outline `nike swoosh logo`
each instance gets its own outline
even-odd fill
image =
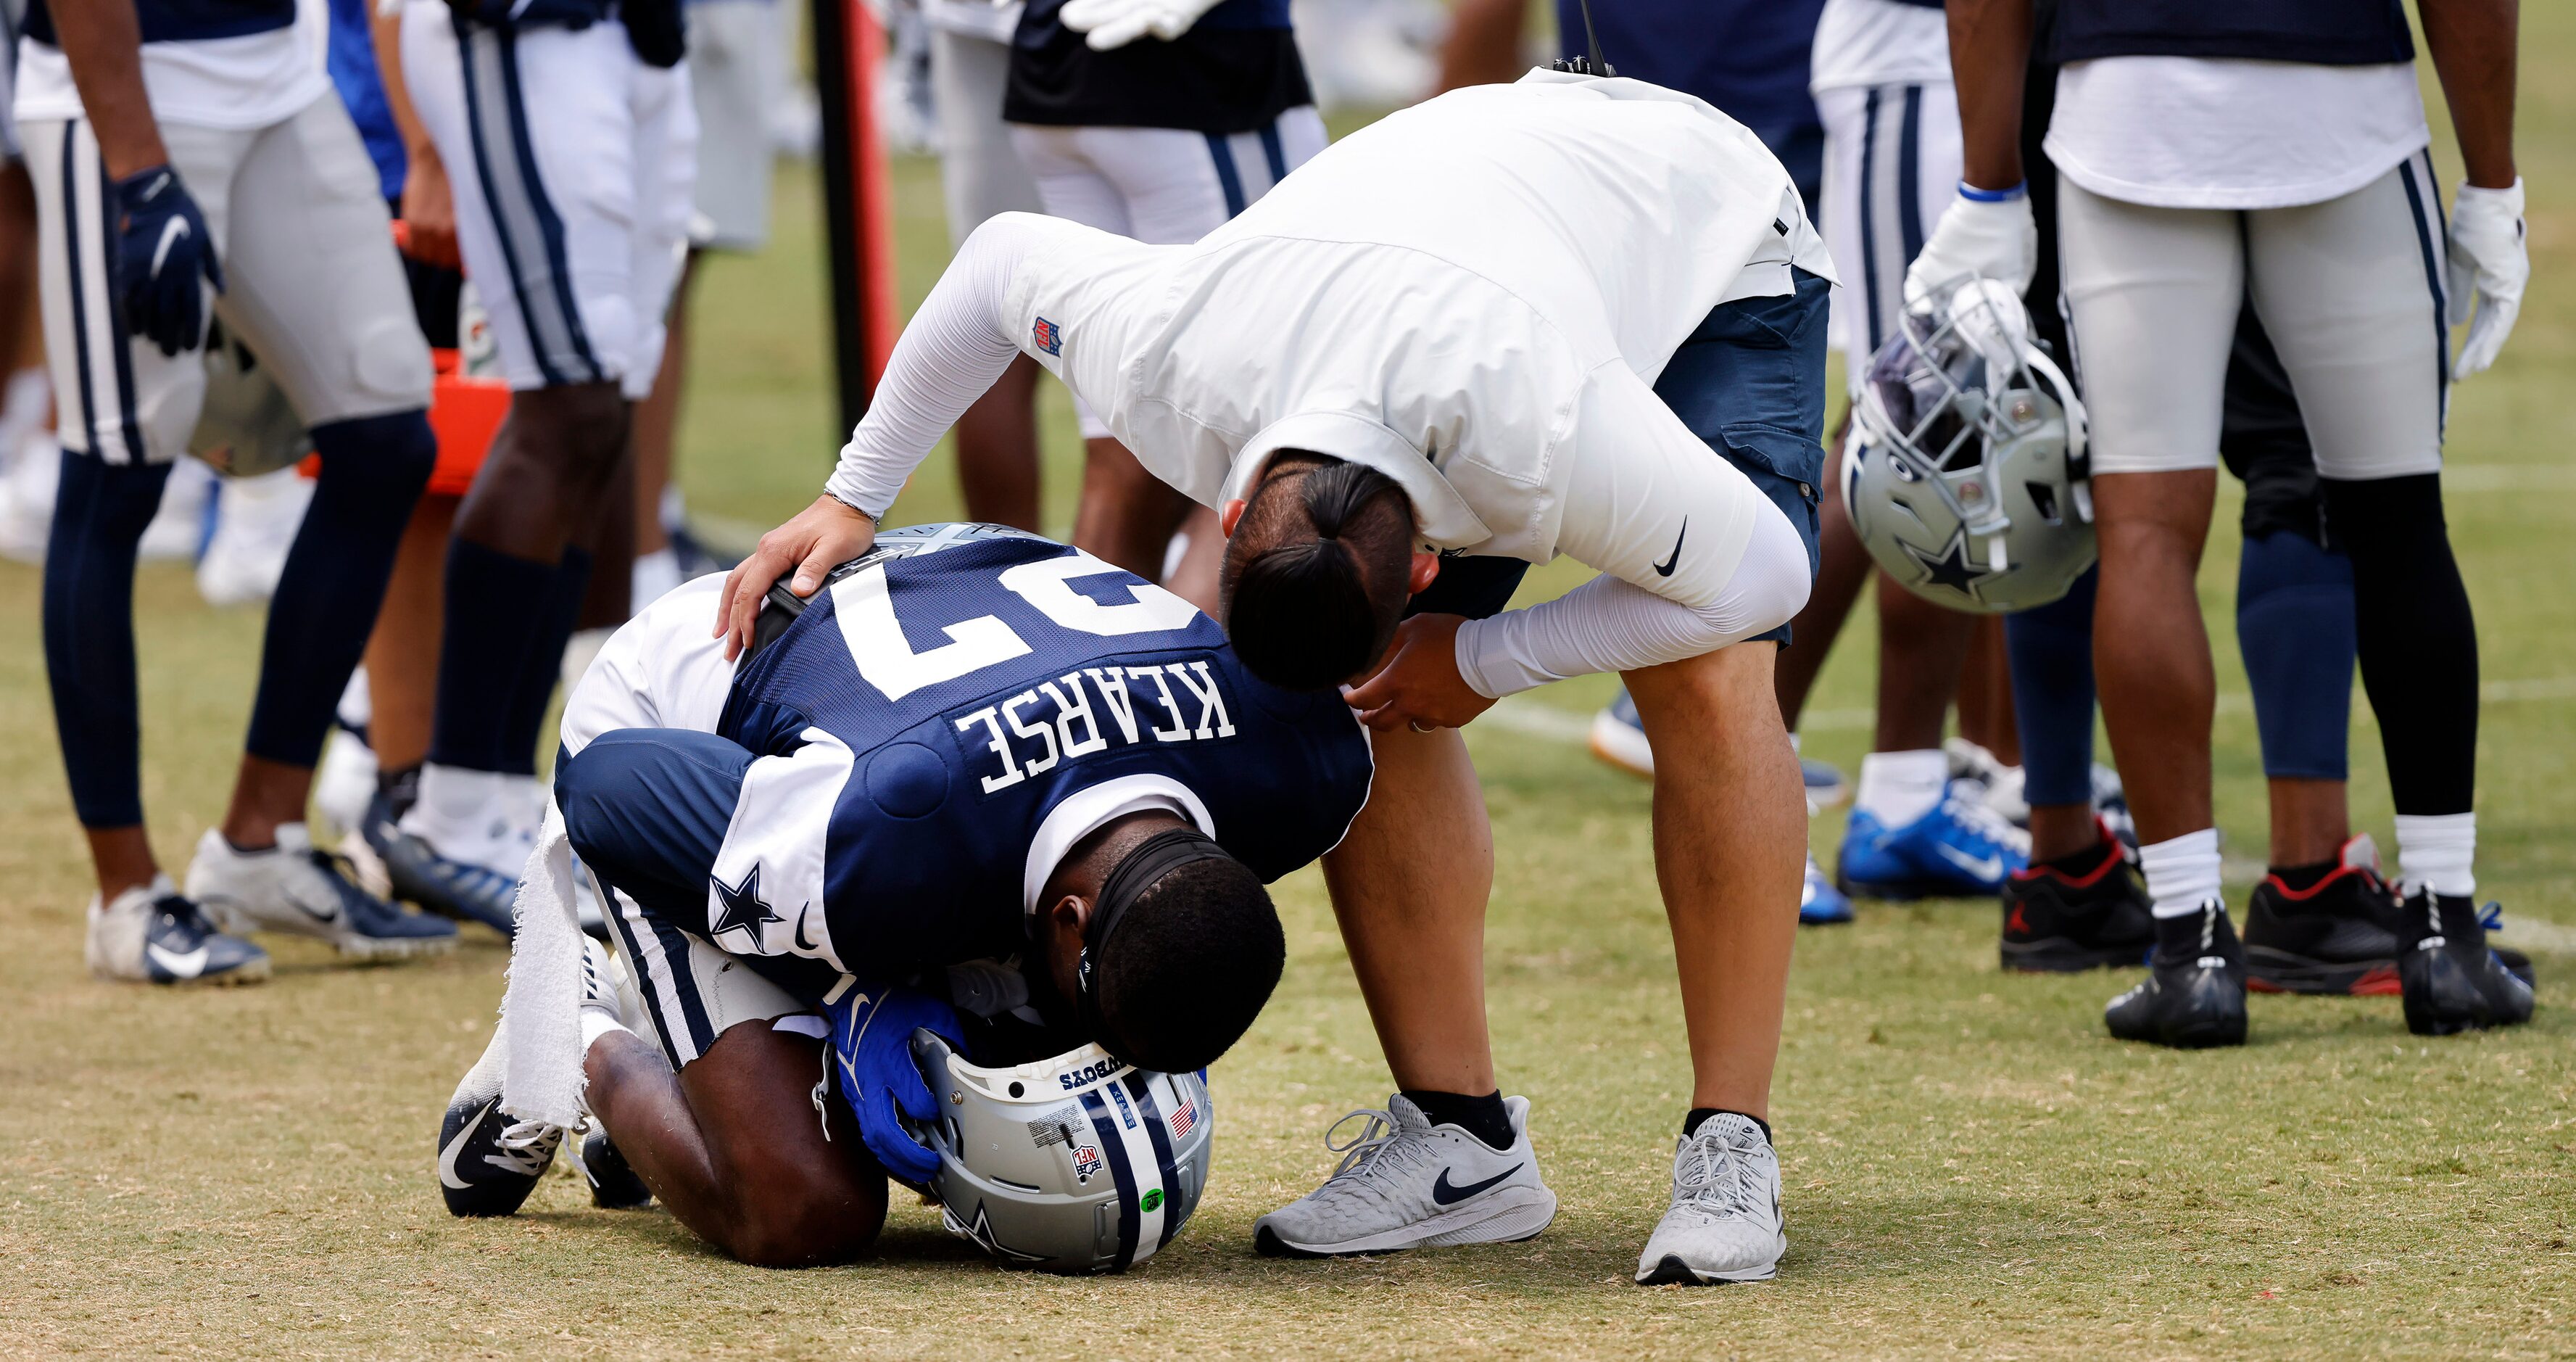
[[[811,952],[820,950],[816,944],[808,939],[804,931],[806,912],[801,910],[795,919],[794,944],[799,950]]]
[[[1979,858],[1970,856],[1956,848],[1941,844],[1937,849],[1944,858],[1963,871],[1982,880],[1993,880],[2000,876],[2004,868],[2002,858],[1998,855]]]
[[[210,947],[203,945],[183,954],[171,951],[156,944],[147,944],[145,949],[151,960],[166,972],[177,978],[195,978],[201,973],[210,956]]]
[[[1654,570],[1660,577],[1669,577],[1676,567],[1680,551],[1687,532],[1687,518],[1685,518],[1671,554],[1664,562],[1654,565]]]
[[[156,246],[152,266],[152,274],[158,277],[173,246],[190,235],[191,229],[186,219],[173,216],[166,224],[160,240]]]
[[[324,909],[317,909],[294,895],[290,894],[284,896],[289,904],[318,923],[327,925],[337,921],[339,915],[337,905]]]
[[[497,1101],[497,1097],[487,1102],[440,1151],[439,1170],[442,1184],[452,1189],[467,1190],[473,1185],[460,1178],[455,1171],[456,1160],[462,1149]]]
[[[1444,1168],[1435,1183],[1432,1194],[1435,1202],[1441,1205],[1451,1205],[1490,1189],[1516,1173],[1522,1165],[1516,1164],[1498,1175],[1462,1187],[1452,1185],[1448,1178],[1448,1169]]]

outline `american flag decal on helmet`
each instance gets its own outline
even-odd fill
[[[1193,1129],[1198,1118],[1194,1100],[1185,1096],[1170,1114],[1169,1125],[1174,1139],[1184,1138]]]
[[[1037,348],[1050,355],[1060,355],[1062,331],[1055,323],[1041,317],[1035,320],[1033,328],[1033,340]]]

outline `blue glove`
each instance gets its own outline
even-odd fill
[[[824,1008],[832,1027],[833,1053],[845,1099],[856,1115],[864,1145],[894,1177],[916,1187],[926,1185],[939,1168],[938,1157],[901,1128],[899,1116],[924,1125],[939,1116],[939,1104],[912,1055],[910,1042],[915,1030],[926,1027],[954,1045],[962,1045],[963,1027],[949,1003],[916,990],[851,987]]]
[[[220,293],[224,286],[216,246],[199,209],[173,169],[164,163],[113,182],[120,227],[115,266],[119,298],[129,334],[150,339],[167,357],[198,348],[205,333],[205,301],[200,278]]]

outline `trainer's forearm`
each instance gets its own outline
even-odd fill
[[[2468,183],[2481,188],[2510,189],[2518,177],[2513,148],[2513,126],[2518,64],[2518,0],[2418,0],[2427,47],[2443,88],[2463,158]]]
[[[1014,274],[1028,252],[1052,237],[1046,218],[1005,213],[972,232],[899,338],[870,406],[843,449],[825,490],[841,501],[882,518],[909,477],[961,415],[996,382],[1020,352],[1013,332],[1001,315]]]
[[[2023,182],[2025,174],[2021,153],[2021,125],[2032,32],[2032,0],[1950,0],[1946,7],[1951,59],[1963,139],[1962,175],[1967,184],[1986,189],[2006,189]]]
[[[142,74],[140,30],[134,0],[71,0],[51,6],[56,36],[69,63],[85,114],[97,139],[105,169],[111,178],[122,178],[170,159],[159,135]]]
[[[379,5],[371,0],[368,6],[371,41],[387,106],[409,157],[437,154],[410,98],[401,55],[402,0]]]

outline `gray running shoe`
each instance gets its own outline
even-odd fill
[[[1703,1121],[1696,1132],[1680,1139],[1675,1159],[1673,1201],[1642,1252],[1635,1278],[1641,1284],[1700,1284],[1770,1280],[1787,1248],[1780,1198],[1780,1173],[1776,1153],[1758,1123],[1739,1115],[1721,1112]]]
[[[1536,1236],[1553,1220],[1558,1198],[1541,1181],[1527,1130],[1528,1099],[1516,1096],[1505,1099],[1516,1138],[1508,1149],[1496,1151],[1457,1125],[1432,1125],[1419,1107],[1398,1093],[1385,1108],[1353,1111],[1326,1133],[1326,1148],[1344,1155],[1334,1174],[1318,1190],[1260,1219],[1256,1225],[1256,1251],[1272,1257],[1314,1257],[1394,1252],[1418,1247],[1518,1241]],[[1336,1144],[1334,1134],[1356,1119],[1365,1121],[1355,1137]]]

